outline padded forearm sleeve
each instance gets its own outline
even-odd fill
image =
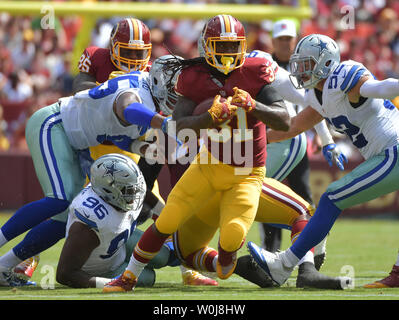
[[[333,143],[334,143],[334,141],[328,128],[325,120],[322,121],[314,126],[314,128],[316,131],[321,140],[323,146]]]
[[[154,116],[156,113],[153,111],[147,108],[142,104],[137,102],[129,105],[124,109],[123,114],[124,116],[126,121],[132,124],[145,127],[150,127],[151,125],[151,121]]]

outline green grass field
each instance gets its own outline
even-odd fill
[[[234,275],[228,280],[219,280],[219,287],[193,287],[183,286],[179,268],[173,268],[169,267],[157,270],[157,280],[154,288],[138,288],[132,293],[110,294],[102,294],[100,289],[74,289],[63,286],[55,282],[55,275],[58,259],[63,241],[41,254],[40,264],[33,277],[37,283],[37,287],[10,288],[0,287],[0,300],[97,300],[101,299],[112,300],[279,300],[399,300],[399,289],[362,289],[363,284],[385,277],[391,269],[397,255],[399,240],[399,220],[351,220],[342,218],[337,221],[330,234],[327,244],[327,259],[322,269],[325,274],[333,276],[347,275],[348,270],[353,270],[355,278],[355,289],[340,291],[305,289],[299,289],[295,288],[296,270],[284,286],[279,288],[262,289]],[[259,243],[258,225],[254,224],[247,239]],[[0,249],[0,255],[4,254],[22,238],[21,236]],[[289,245],[289,231],[284,231],[283,249]],[[4,224],[9,215],[1,214],[0,219],[0,225]],[[247,254],[247,250],[244,246],[239,255]]]

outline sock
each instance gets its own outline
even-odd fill
[[[298,263],[298,265],[300,265],[305,262],[308,262],[314,264],[314,255],[312,251],[308,251],[305,255]]]
[[[194,269],[199,271],[212,272],[216,272],[216,263],[214,267],[213,263],[218,254],[218,252],[214,249],[209,247],[205,247],[189,255],[185,258],[185,264]]]
[[[131,271],[135,276],[138,279],[140,276],[142,272],[147,265],[147,263],[139,262],[141,261],[136,260],[134,256],[132,255],[130,259],[129,263],[126,269],[127,270]]]
[[[41,223],[32,229],[27,233],[25,237],[18,245],[13,248],[15,255],[22,260],[22,261],[40,253],[51,247],[60,240],[65,237],[66,227],[66,223],[50,219]]]
[[[23,261],[23,260],[19,258],[14,254],[13,250],[11,250],[7,252],[7,253],[0,257],[0,268],[2,269],[4,268],[10,270],[16,266]]]
[[[241,243],[238,249],[234,251],[225,251],[222,247],[219,239],[218,248],[218,260],[221,266],[227,266],[233,263],[237,260],[237,252],[243,245],[245,241],[245,237],[241,242]]]
[[[291,231],[291,244],[294,244],[298,238],[302,231],[304,229],[308,222],[308,220],[298,220],[293,223]],[[304,262],[309,262],[313,264],[314,264],[314,248],[311,249],[311,250],[307,252],[303,258],[298,262],[298,266]]]
[[[290,250],[296,257],[300,259],[311,249],[326,237],[331,228],[341,212],[341,211],[328,197],[325,192],[320,199],[318,206],[313,217],[309,221],[294,244],[290,248]]]
[[[142,270],[155,255],[158,254],[169,235],[161,235],[157,232],[154,224],[152,224],[143,234],[140,239],[135,248],[131,259],[127,268],[130,271],[138,278]]]
[[[69,206],[70,202],[66,200],[62,200],[53,198],[46,197],[42,199],[28,204],[18,209],[14,215],[2,226],[1,230],[5,238],[9,241],[18,236],[37,225],[43,221],[53,216],[66,210]]]

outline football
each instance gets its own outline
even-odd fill
[[[196,107],[193,113],[193,115],[199,115],[204,113],[209,110],[212,105],[214,98],[214,97],[210,98],[209,98],[203,101],[199,104]],[[224,102],[226,99],[222,97],[220,99],[221,102]]]

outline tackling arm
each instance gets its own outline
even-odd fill
[[[176,126],[177,132],[183,129],[189,128],[195,131],[199,136],[200,129],[209,128],[213,126],[213,120],[211,115],[207,112],[197,116],[192,115],[197,105],[196,103],[180,95],[179,94],[173,113],[172,117],[176,122]]]
[[[289,130],[285,132],[274,130],[269,130],[267,133],[268,143],[276,142],[286,140],[294,137],[301,133],[306,131],[312,128],[318,123],[324,119],[316,110],[309,106],[296,115],[296,116],[291,119],[291,124]]]
[[[56,279],[59,283],[75,288],[89,288],[87,287],[96,288],[96,277],[94,277],[81,270],[82,267],[87,260],[94,249],[99,246],[100,242],[97,234],[86,225],[79,222],[74,222],[70,228],[68,236],[64,244],[60,257],[57,269]]]

